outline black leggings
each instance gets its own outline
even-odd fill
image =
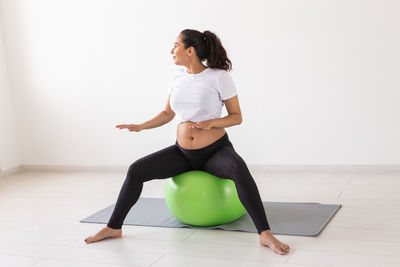
[[[114,209],[107,226],[114,229],[121,229],[125,218],[131,208],[138,200],[143,188],[143,183],[155,179],[166,179],[191,170],[202,170],[220,178],[230,179],[234,181],[239,198],[241,202],[252,219],[256,227],[259,234],[263,231],[270,229],[259,193],[258,189],[244,161],[236,152],[226,133],[225,135],[213,143],[200,149],[189,150],[181,147],[176,140],[175,144],[141,158],[137,160],[129,167],[127,175],[120,192]]]

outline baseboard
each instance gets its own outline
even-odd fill
[[[400,177],[400,165],[254,165],[248,164],[249,172],[260,172],[268,174],[281,174],[318,173],[367,174],[399,174]],[[82,172],[97,173],[124,173],[128,171],[129,166],[84,166],[50,165],[22,165],[0,173],[0,178],[11,175],[15,175],[27,172],[45,172],[68,173]]]
[[[312,173],[323,173],[362,174],[400,174],[400,165],[392,165],[378,164],[374,165],[369,165],[248,165],[250,170],[256,172],[260,172],[272,174]]]
[[[22,165],[22,168],[24,172],[59,172],[64,173],[79,172],[83,172],[106,173],[116,173],[125,172],[128,170],[129,166],[100,166],[102,165],[94,166],[83,166],[75,165],[77,166],[65,165]]]
[[[4,177],[6,177],[12,175],[17,175],[23,173],[23,169],[22,166],[18,166],[4,171],[2,172],[0,172],[0,179]]]

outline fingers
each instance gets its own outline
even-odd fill
[[[207,130],[211,129],[211,127],[201,126],[189,126],[189,128],[195,128]]]
[[[189,125],[189,128],[202,128],[197,124],[192,124],[194,125]]]
[[[124,124],[120,125],[116,125],[116,129],[117,128],[121,129],[128,128],[128,125]]]

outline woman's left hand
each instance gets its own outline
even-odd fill
[[[209,121],[195,122],[193,124],[189,125],[189,128],[197,128],[207,130],[211,129],[213,126],[213,120],[207,120]]]

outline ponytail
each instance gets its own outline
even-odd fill
[[[186,29],[181,32],[182,36],[182,40],[185,49],[191,46],[193,46],[200,61],[207,60],[206,65],[211,68],[216,68],[228,71],[232,71],[232,62],[228,59],[226,51],[222,45],[220,39],[213,32],[207,31],[203,33],[196,30]]]

